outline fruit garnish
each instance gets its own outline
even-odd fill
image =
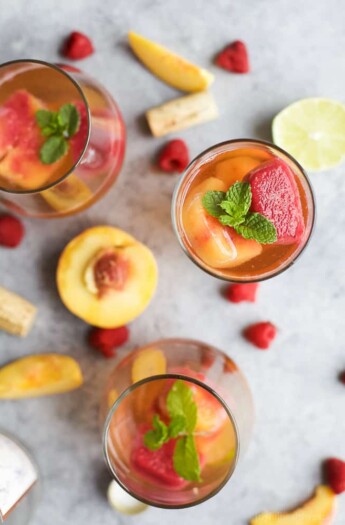
[[[60,297],[67,308],[73,313],[91,325],[103,328],[117,328],[127,324],[143,312],[150,302],[157,284],[157,266],[153,255],[149,249],[124,231],[110,226],[97,226],[88,229],[73,239],[66,247],[60,257],[57,270],[57,284]]]
[[[237,40],[226,46],[218,55],[216,59],[216,64],[222,68],[228,71],[236,73],[248,73],[250,68],[249,67],[249,60],[248,55],[247,48],[244,42]]]
[[[274,143],[286,150],[306,169],[312,171],[318,171],[331,168],[341,163],[345,156],[345,105],[337,101],[324,98],[307,98],[296,102],[288,106],[275,117],[272,124],[272,133]]]
[[[142,439],[144,438],[140,435],[140,444],[133,449],[131,458],[133,467],[136,470],[149,481],[155,481],[173,490],[183,489],[189,482],[179,476],[174,467],[173,460],[176,440],[171,439],[171,440],[163,444],[161,448],[156,450],[151,450],[144,445]]]
[[[345,462],[337,458],[330,458],[325,461],[324,465],[324,469],[327,482],[336,495],[345,492]]]
[[[57,112],[41,109],[36,112],[36,121],[41,130],[42,135],[48,138],[40,148],[40,158],[43,164],[52,164],[62,157],[67,153],[69,146],[68,140],[76,134],[80,125],[80,115],[78,109],[73,103],[63,104]]]
[[[162,46],[132,31],[128,33],[129,45],[139,60],[154,74],[163,81],[172,86],[183,91],[192,92],[204,91],[214,80],[213,75],[204,69],[193,64]]]
[[[218,178],[224,182],[228,188],[236,182],[240,181],[244,178],[246,174],[259,165],[264,161],[256,157],[255,158],[245,155],[251,151],[245,150],[242,155],[234,158],[226,158],[220,161],[215,165],[214,172],[214,176]]]
[[[183,140],[179,139],[175,139],[168,142],[162,149],[159,155],[158,162],[160,169],[168,173],[173,173],[175,172],[182,173],[189,164],[189,152],[186,144]]]
[[[16,294],[4,288],[0,287],[0,329],[5,331],[11,334],[23,337],[28,334],[33,324],[38,309],[30,302]]]
[[[249,211],[252,203],[252,192],[250,184],[246,182],[235,182],[226,192],[220,191],[209,191],[205,193],[202,199],[202,203],[208,214],[217,219],[222,225],[232,227],[240,235],[245,239],[254,240],[262,244],[268,244],[276,242],[277,238],[277,233],[274,224],[263,215],[261,213]]]
[[[146,113],[147,122],[154,137],[159,137],[199,124],[218,118],[219,115],[217,106],[213,97],[210,92],[203,92],[177,98],[163,104],[150,109]]]
[[[207,212],[202,203],[202,199],[205,193],[209,190],[214,190],[221,191],[225,193],[226,187],[225,183],[219,179],[210,177],[198,185],[188,196],[182,210],[184,229],[189,242],[195,252],[203,262],[214,268],[230,268],[241,264],[252,259],[260,254],[262,250],[262,245],[253,240],[247,240],[237,234],[233,228],[225,227],[216,219]]]
[[[45,110],[46,106],[42,101],[25,90],[21,89],[14,92],[0,108],[0,179],[4,180],[7,188],[38,189],[47,183],[52,178],[59,165],[59,161],[53,165],[42,164],[39,157],[39,151],[44,142],[45,138],[42,134],[35,117],[38,110]]]
[[[282,244],[289,244],[299,242],[303,236],[305,229],[300,196],[294,174],[288,165],[280,159],[275,158],[262,164],[250,172],[246,177],[251,187],[252,198],[251,207],[251,211],[258,212],[264,216],[274,224],[277,234],[277,243]]]
[[[277,333],[277,328],[270,322],[260,322],[250,325],[244,329],[243,334],[245,339],[257,347],[264,350],[268,349],[275,338]]]
[[[0,398],[5,399],[13,399],[42,396],[63,393],[80,387],[83,382],[82,374],[78,363],[72,358],[66,355],[54,354],[38,354],[19,359],[5,366],[0,369]]]
[[[255,302],[256,300],[257,291],[258,287],[258,283],[244,283],[242,284],[238,283],[236,284],[230,284],[227,288],[225,292],[225,296],[227,300],[234,303],[247,302]]]
[[[147,348],[140,351],[135,358],[134,363],[133,361],[131,376],[132,374],[132,382],[135,383],[150,376],[165,374],[167,368],[166,359],[163,352],[158,348]]]
[[[168,426],[161,420],[159,415],[155,414],[153,418],[152,429],[147,432],[144,437],[144,443],[147,448],[152,451],[159,450],[165,444],[174,441],[173,462],[173,466],[176,473],[182,478],[191,481],[200,481],[200,463],[198,453],[196,447],[194,434],[197,424],[198,409],[197,404],[194,400],[192,389],[181,380],[177,380],[173,384],[166,398],[166,405],[170,420]]]
[[[125,326],[111,329],[99,328],[95,327],[91,329],[88,339],[89,344],[95,349],[102,353],[104,357],[108,358],[115,357],[116,353],[115,349],[121,346],[126,343],[129,337],[129,329]]]
[[[68,37],[65,41],[62,50],[62,55],[72,60],[78,60],[83,59],[89,56],[94,53],[94,49],[93,44],[90,38],[86,35],[80,32],[74,31]]]
[[[11,248],[15,248],[20,245],[23,238],[25,232],[23,224],[19,219],[15,217],[8,214],[4,214],[0,216],[0,246]]]
[[[138,514],[145,511],[149,506],[133,497],[126,491],[113,479],[108,486],[107,494],[107,498],[109,503],[115,510],[128,515],[133,515]]]
[[[330,521],[335,511],[336,499],[334,492],[329,488],[325,486],[318,486],[316,489],[315,495],[300,507],[296,508],[294,511],[281,513],[263,513],[254,518],[250,521],[250,525],[330,525]]]
[[[39,194],[53,210],[60,211],[69,211],[88,202],[93,197],[93,193],[83,180],[79,179],[73,172],[66,179],[53,187],[39,193]]]

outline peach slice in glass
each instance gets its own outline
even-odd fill
[[[257,159],[246,156],[240,156],[238,157],[225,159],[222,161],[216,164],[214,176],[218,178],[223,181],[226,185],[227,189],[236,182],[241,180],[253,169],[260,165],[262,161]]]
[[[158,348],[146,348],[139,352],[134,361],[132,367],[132,382],[135,383],[143,379],[156,375],[165,374],[167,366],[165,357],[163,352]]]
[[[93,194],[87,185],[80,179],[72,173],[67,179],[58,184],[54,187],[44,191],[39,194],[47,203],[51,208],[57,211],[62,211],[69,210],[72,208],[87,202],[92,198]]]
[[[198,185],[195,189],[192,190],[183,207],[183,222],[186,235],[193,249],[200,258],[204,262],[212,267],[219,268],[227,267],[231,262],[236,259],[236,249],[229,233],[228,229],[221,225],[218,220],[208,214],[202,203],[202,198],[207,191],[227,191],[225,183],[215,178],[211,177]]]
[[[78,388],[83,382],[82,374],[78,363],[72,358],[66,355],[54,354],[38,354],[19,359],[7,365],[0,369],[0,398],[5,399],[14,399],[41,396],[62,393]]]
[[[125,325],[142,313],[148,305],[151,300],[157,284],[157,266],[152,252],[145,246],[124,231],[110,226],[98,226],[86,230],[71,241],[65,248],[60,257],[57,272],[57,286],[62,301],[70,311],[88,323],[103,328],[113,328]]]

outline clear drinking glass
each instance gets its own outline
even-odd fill
[[[248,139],[239,139],[220,143],[204,151],[193,160],[182,175],[176,187],[172,203],[172,221],[176,235],[181,246],[190,259],[198,266],[209,274],[229,282],[254,282],[264,280],[279,274],[293,264],[307,245],[313,229],[315,214],[315,203],[311,185],[305,172],[298,162],[287,153],[271,143]],[[236,182],[245,182],[249,172],[272,161],[277,162],[283,161],[288,168],[296,196],[302,219],[296,230],[296,243],[292,240],[270,244],[261,244],[254,240],[246,240],[231,228],[222,225],[218,220],[206,213],[202,203],[202,195],[211,190],[225,191]],[[282,200],[283,190],[275,183],[266,185],[267,193],[272,202]],[[290,224],[296,220],[292,212]]]
[[[107,382],[101,405],[101,420],[104,424],[103,443],[107,463],[117,482],[132,496],[150,505],[165,508],[181,508],[196,505],[215,495],[226,483],[234,473],[237,463],[247,448],[251,436],[254,419],[253,401],[246,379],[233,361],[224,353],[205,343],[186,339],[165,339],[150,344],[132,352],[117,363]],[[144,444],[143,435],[152,428],[154,414],[169,424],[166,401],[168,393],[176,382],[181,380],[192,392],[198,413],[194,437],[201,468],[201,481],[188,481],[177,475],[172,459],[177,441],[172,440],[157,451],[150,451]]]
[[[0,202],[14,211],[23,215],[45,218],[66,216],[79,212],[90,206],[106,193],[119,175],[125,153],[125,126],[119,109],[112,97],[104,87],[85,73],[73,67],[63,65],[59,66],[36,60],[18,60],[0,65]],[[68,152],[62,158],[48,165],[41,162],[39,151],[46,139],[36,121],[36,114],[39,109],[46,109],[57,112],[64,104],[74,104],[79,112],[80,124],[78,131],[68,142],[69,146]]]

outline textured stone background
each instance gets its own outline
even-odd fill
[[[292,270],[262,285],[257,304],[233,306],[220,299],[220,282],[197,270],[181,251],[171,229],[169,205],[176,178],[159,174],[151,164],[158,147],[165,141],[151,138],[143,125],[142,114],[148,108],[176,96],[176,92],[147,73],[132,57],[126,46],[126,31],[131,28],[161,42],[213,71],[218,76],[212,89],[222,112],[218,121],[183,132],[193,156],[217,141],[244,136],[270,139],[270,122],[275,113],[292,101],[308,96],[324,96],[345,99],[345,36],[343,20],[344,6],[342,0],[255,0],[237,1],[175,0],[168,2],[149,0],[59,0],[0,0],[0,61],[28,57],[57,61],[60,41],[70,30],[79,29],[92,36],[97,52],[80,65],[96,77],[113,93],[122,108],[128,130],[127,158],[119,182],[102,201],[82,215],[58,221],[26,221],[27,237],[18,251],[0,251],[0,283],[28,297],[39,306],[39,316],[31,334],[25,341],[0,334],[0,363],[30,353],[51,351],[71,354],[80,361],[86,378],[85,387],[73,393],[49,398],[0,403],[0,425],[24,439],[38,459],[44,482],[43,498],[33,525],[83,525],[87,522],[95,525],[139,523],[143,525],[174,524],[178,518],[188,525],[208,525],[213,522],[242,525],[258,511],[288,508],[310,494],[319,479],[320,461],[331,454],[345,457],[344,422],[345,390],[335,377],[345,366],[343,320],[345,305],[344,262],[345,198],[344,167],[312,175],[318,206],[318,219],[315,234],[307,251]],[[203,339],[227,351],[242,367],[252,386],[258,415],[255,435],[246,459],[226,488],[214,499],[197,508],[172,512],[154,509],[135,519],[115,514],[106,503],[104,492],[109,478],[103,464],[98,427],[98,408],[100,393],[109,365],[85,346],[86,326],[63,307],[55,291],[54,276],[58,253],[72,237],[86,227],[101,223],[115,224],[128,230],[152,248],[159,262],[160,280],[157,295],[146,313],[132,325],[132,338],[126,350],[163,336],[188,336]],[[227,42],[240,37],[248,43],[252,67],[251,75],[230,75],[212,66],[211,57]],[[244,324],[268,318],[281,328],[273,350],[263,354],[246,344],[239,335]],[[341,499],[335,525],[344,524],[345,500]]]

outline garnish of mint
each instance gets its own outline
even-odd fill
[[[249,211],[252,199],[252,194],[250,184],[246,182],[236,182],[229,188],[227,192],[217,191],[209,191],[205,193],[202,199],[203,206],[210,215],[216,218],[222,225],[233,227],[237,233],[244,237],[242,238],[255,240],[262,244],[269,244],[277,241],[277,232],[273,223],[260,213]]]
[[[80,124],[80,115],[75,105],[69,103],[64,105],[56,112],[42,109],[37,111],[35,115],[37,123],[41,130],[41,132],[47,139],[42,146],[40,150],[40,160],[45,164],[52,164],[65,155],[69,147],[68,140],[78,131]]]
[[[170,422],[167,426],[156,413],[153,418],[153,429],[147,432],[144,437],[144,443],[146,447],[153,451],[160,448],[171,439],[176,439],[176,443],[173,458],[173,465],[176,472],[180,477],[190,481],[200,481],[200,465],[199,458],[196,447],[194,433],[197,421],[197,406],[193,398],[192,390],[181,380],[176,380],[173,385],[167,396],[167,408],[170,418]]]

